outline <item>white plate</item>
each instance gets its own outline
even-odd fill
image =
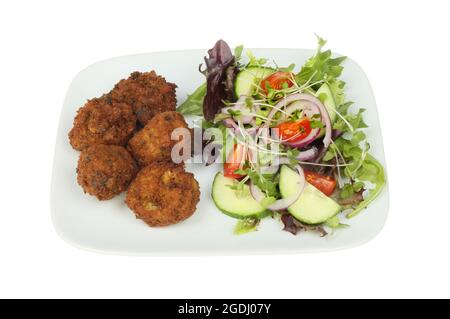
[[[95,198],[84,194],[76,181],[76,166],[79,153],[70,147],[67,136],[78,108],[85,103],[86,99],[98,96],[110,90],[117,81],[128,76],[133,71],[148,71],[152,69],[178,85],[177,93],[178,101],[182,102],[203,80],[202,76],[198,71],[198,66],[203,60],[206,50],[162,52],[128,56],[111,59],[94,64],[80,72],[74,79],[67,93],[61,115],[56,144],[51,190],[51,208],[54,225],[59,235],[68,242],[78,247],[104,253],[150,255],[204,255],[278,253],[292,253],[334,250],[351,247],[367,242],[379,233],[385,222],[388,210],[388,190],[387,186],[373,203],[357,217],[345,222],[352,226],[338,231],[323,239],[312,233],[300,233],[296,236],[282,230],[281,222],[268,218],[262,221],[258,231],[239,236],[232,235],[236,220],[220,213],[211,200],[210,195],[211,186],[217,167],[205,167],[198,165],[189,168],[195,175],[201,187],[201,198],[195,214],[190,218],[179,224],[162,228],[151,228],[135,218],[133,214],[124,203],[124,194],[111,200],[100,202]],[[383,146],[376,105],[370,84],[363,71],[354,61],[347,59],[342,79],[347,82],[347,95],[349,100],[355,101],[357,106],[366,108],[365,120],[369,126],[367,133],[371,146],[371,152],[385,166]],[[253,49],[255,56],[271,58],[281,65],[288,65],[294,62],[298,67],[315,51],[295,49]]]

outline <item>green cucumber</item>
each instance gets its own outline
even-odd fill
[[[251,96],[255,93],[256,89],[255,85],[258,85],[262,79],[266,78],[266,77],[275,72],[275,70],[271,68],[263,67],[249,67],[239,72],[236,77],[235,82],[235,93],[237,98],[243,95]]]
[[[254,199],[251,194],[248,186],[244,184],[242,190],[234,190],[229,187],[238,184],[237,180],[223,176],[220,172],[216,174],[213,182],[212,191],[212,197],[217,208],[225,214],[237,219],[254,218],[262,218],[268,215],[269,212]]]
[[[336,105],[331,91],[328,85],[329,84],[324,83],[317,91],[315,95],[316,95],[318,98],[321,93],[325,93],[326,97],[323,103],[325,107],[328,112],[331,122],[332,123],[334,123],[336,119],[336,114],[335,109],[336,111]]]
[[[341,206],[316,188],[310,184],[306,182],[305,188],[297,201],[288,208],[288,212],[301,222],[308,224],[321,224],[337,214],[341,211]],[[285,198],[295,193],[300,178],[299,174],[284,164],[281,168],[280,177],[280,182],[279,184],[281,196]]]
[[[326,97],[323,103],[329,115],[332,125],[335,121],[337,116],[335,111],[336,109],[336,105],[331,91],[328,85],[329,84],[323,83],[321,87],[319,88],[315,94],[318,98],[321,93],[325,93]],[[317,138],[322,138],[325,134],[325,130],[326,129],[322,128],[320,133]]]

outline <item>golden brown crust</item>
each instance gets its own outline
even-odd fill
[[[123,103],[115,102],[105,96],[90,100],[82,107],[78,111],[73,123],[73,127],[69,133],[69,139],[73,148],[80,151],[85,149],[90,146],[97,144],[126,145],[129,139],[132,135],[136,127],[136,117],[133,112],[131,106]]]
[[[177,86],[175,84],[168,82],[162,77],[152,71],[150,72],[133,72],[129,78],[119,81],[108,95],[114,100],[131,105],[141,125],[146,125],[155,114],[166,111],[175,111],[176,105],[176,99],[175,90]]]
[[[144,166],[154,162],[165,161],[171,161],[171,152],[174,145],[180,141],[176,140],[172,140],[171,135],[172,131],[177,128],[188,128],[188,127],[182,115],[174,111],[170,111],[157,114],[149,121],[147,125],[130,139],[128,145],[128,149],[133,155],[140,165]]]
[[[97,144],[90,147],[81,152],[78,163],[77,170],[77,181],[86,193],[95,196],[100,200],[107,200],[126,190],[131,181],[137,173],[138,167],[133,158],[125,148],[121,146]]]
[[[200,196],[199,185],[192,174],[184,171],[183,166],[170,163],[155,163],[142,169],[131,183],[127,193],[125,202],[128,206],[135,214],[137,218],[141,219],[150,226],[165,226],[177,223],[184,220],[192,215],[195,211]]]

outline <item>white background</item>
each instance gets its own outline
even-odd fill
[[[151,298],[224,297],[242,298],[283,297],[450,297],[450,253],[449,223],[450,171],[448,158],[450,105],[448,96],[450,81],[449,22],[447,1],[248,1],[40,1],[1,1],[0,8],[0,95],[2,143],[0,161],[0,297],[146,297]],[[391,197],[390,212],[385,228],[373,241],[357,248],[330,253],[282,256],[157,258],[108,256],[82,251],[68,245],[57,236],[51,223],[49,207],[49,192],[54,143],[60,110],[66,90],[75,74],[90,64],[109,57],[160,50],[208,48],[219,38],[225,38],[231,45],[244,44],[248,47],[284,47],[315,48],[314,31],[329,40],[329,47],[356,60],[366,72],[372,84],[377,100],[384,139]]]

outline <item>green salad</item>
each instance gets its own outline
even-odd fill
[[[295,234],[302,230],[318,232],[322,237],[332,229],[346,227],[345,219],[354,217],[363,211],[381,192],[386,180],[383,166],[370,153],[370,145],[365,133],[364,108],[356,108],[345,96],[346,84],[340,78],[344,68],[345,56],[334,56],[330,50],[323,50],[326,41],[319,37],[317,51],[296,71],[296,65],[281,66],[267,58],[257,57],[241,46],[232,51],[225,41],[220,40],[210,50],[200,71],[205,75],[205,83],[195,90],[177,110],[184,115],[195,115],[203,117],[203,131],[214,130],[221,133],[209,138],[208,143],[215,146],[218,151],[207,162],[223,162],[223,171],[217,173],[212,184],[212,197],[219,210],[237,220],[235,233],[240,234],[256,230],[261,219],[270,217],[281,220],[285,230]]]

